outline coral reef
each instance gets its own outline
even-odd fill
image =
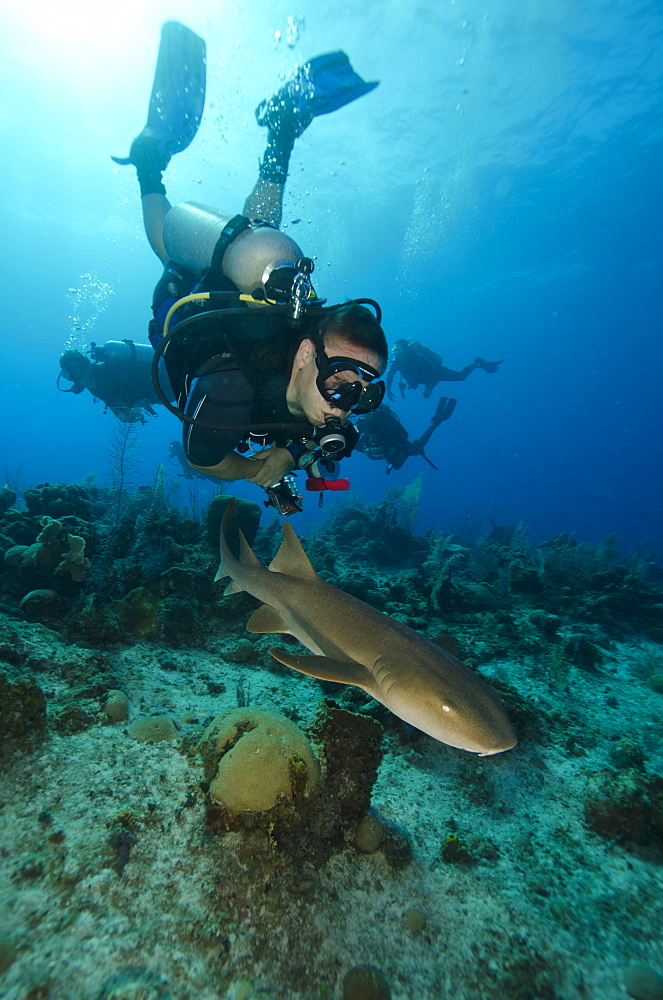
[[[98,487],[41,484],[23,495],[27,510],[6,506],[0,515],[0,597],[21,607],[27,619],[63,629],[69,635],[112,644],[132,636],[153,634],[175,645],[183,639],[190,639],[201,624],[198,607],[201,600],[211,604],[214,555],[204,543],[204,530],[201,524],[166,504],[162,482],[158,477],[154,487],[140,487],[132,494],[118,494]],[[17,501],[13,492],[5,500]]]
[[[205,731],[201,744],[211,803],[209,821],[215,829],[250,829],[259,824],[268,829],[295,825],[308,807],[321,782],[321,765],[303,731],[281,713],[257,708],[239,708],[215,719]]]
[[[341,997],[480,996],[482,1000],[556,1000],[579,996],[643,998],[660,985],[652,927],[660,926],[663,811],[660,615],[663,574],[648,556],[617,557],[614,537],[593,548],[565,535],[534,546],[522,525],[492,526],[485,538],[469,532],[415,534],[416,488],[392,494],[384,504],[342,507],[303,544],[322,575],[470,661],[500,693],[521,741],[514,753],[481,759],[443,746],[406,726],[358,688],[330,686],[285,670],[268,655],[273,636],[246,635],[244,625],[256,602],[245,594],[222,600],[223,583],[214,584],[221,497],[207,526],[168,504],[162,475],[148,488],[40,485],[27,507],[14,490],[0,491],[0,695],[2,802],[0,892],[8,904],[0,935],[0,975],[7,1000],[66,995],[74,1000],[201,997],[205,1000],[330,1000]],[[278,744],[283,782],[268,808],[236,812],[212,802],[212,794],[252,795],[264,780],[274,790],[268,749],[255,744],[251,705],[296,729],[308,750]],[[249,505],[244,531],[257,531],[254,548],[267,563],[279,542],[279,520],[257,528],[257,505]],[[236,716],[244,721],[221,747],[212,740],[211,723]],[[320,779],[309,788],[313,760],[319,760]],[[236,754],[240,768],[223,773]]]
[[[275,847],[298,863],[320,865],[335,852],[356,841],[358,828],[364,823],[357,849],[374,851],[380,848],[395,867],[403,866],[410,859],[410,847],[402,832],[371,817],[372,830],[365,829],[371,794],[381,754],[382,728],[374,720],[345,711],[325,698],[308,737],[294,723],[278,713],[262,709],[239,708],[213,721],[203,735],[199,745],[205,763],[205,777],[209,793],[208,823],[215,831],[269,831],[269,840],[252,839],[250,850],[254,859]]]
[[[631,559],[619,564],[614,535],[592,548],[565,534],[535,547],[522,525],[495,526],[485,539],[433,532],[417,537],[414,526],[419,493],[415,483],[379,504],[350,503],[335,510],[328,524],[303,543],[320,574],[334,584],[416,629],[453,633],[462,658],[481,663],[506,653],[535,657],[555,688],[563,689],[574,667],[593,672],[602,670],[612,642],[628,630],[656,639],[663,635],[660,612],[663,576],[649,559]],[[118,496],[96,486],[41,485],[25,492],[27,511],[18,509],[12,490],[4,498],[13,504],[0,514],[0,599],[21,608],[27,619],[64,630],[70,637],[113,645],[139,636],[176,647],[207,642],[210,618],[220,628],[234,619],[234,610],[218,600],[219,590],[212,582],[217,563],[219,522],[229,498],[219,494],[208,507],[206,527],[166,504],[163,482],[158,476],[155,485]],[[269,559],[277,542],[278,521],[259,531],[260,506],[241,500],[238,509],[242,529],[263,559]]]

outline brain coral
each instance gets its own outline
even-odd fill
[[[306,736],[301,729],[280,713],[264,709],[238,708],[215,719],[205,732],[201,746],[205,760],[207,779],[211,779],[210,794],[212,801],[221,805],[230,817],[246,812],[265,812],[276,806],[281,796],[292,802],[299,796],[310,797],[320,781],[321,772],[320,765]]]

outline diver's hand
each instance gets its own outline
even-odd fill
[[[287,449],[274,447],[263,451],[251,461],[255,463],[257,468],[254,474],[247,476],[247,480],[265,489],[271,487],[292,471],[295,465],[294,460]]]

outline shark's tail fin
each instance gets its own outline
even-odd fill
[[[245,589],[241,587],[232,579],[232,567],[237,561],[230,550],[227,540],[227,533],[233,519],[236,515],[237,503],[236,498],[231,498],[227,505],[222,518],[220,530],[220,561],[214,582],[230,576],[231,580],[224,592],[224,596],[241,592]],[[262,566],[261,562],[253,552],[242,531],[238,529],[239,543],[239,561],[243,566],[258,567]]]

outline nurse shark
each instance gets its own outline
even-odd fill
[[[485,757],[514,748],[517,742],[513,728],[498,698],[479,676],[454,656],[412,629],[324,581],[316,572],[289,522],[283,522],[283,542],[268,569],[258,560],[240,530],[240,559],[231,553],[225,536],[236,511],[236,500],[230,499],[223,517],[220,535],[221,562],[215,580],[231,577],[225,594],[246,591],[264,603],[247,622],[247,631],[258,633],[287,633],[296,637],[313,655],[301,655],[279,647],[269,650],[276,660],[295,670],[321,680],[358,686],[399,718],[441,742]]]

